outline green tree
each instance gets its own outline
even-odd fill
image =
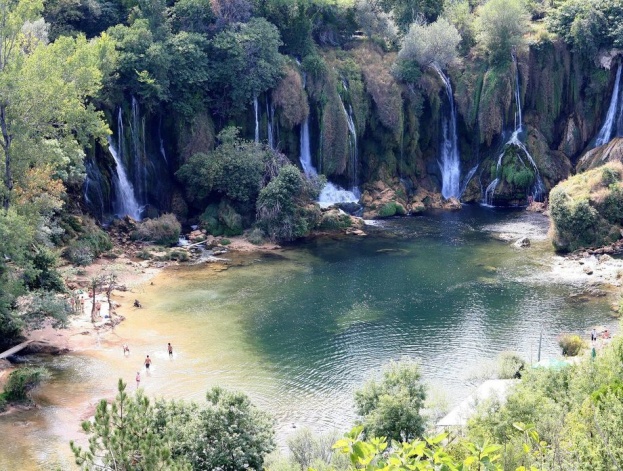
[[[594,57],[599,49],[623,48],[623,6],[619,0],[596,0],[588,2],[581,0],[568,0],[557,3],[557,7],[551,11],[547,19],[548,28],[559,35],[577,51],[590,58]]]
[[[104,399],[98,404],[93,421],[84,421],[82,427],[89,436],[89,446],[86,450],[71,441],[70,446],[76,458],[76,463],[86,470],[143,471],[172,471],[193,469],[183,458],[173,457],[171,452],[172,444],[177,438],[155,427],[155,408],[139,389],[133,397],[126,392],[126,384],[119,379],[117,397],[110,403]]]
[[[47,164],[70,184],[76,173],[83,174],[82,147],[89,146],[93,137],[103,139],[109,132],[102,113],[97,111],[89,101],[98,94],[104,76],[110,72],[114,62],[114,47],[110,38],[105,36],[88,42],[84,37],[72,38],[64,37],[49,45],[40,43],[29,53],[23,53],[18,44],[11,44],[8,38],[1,39],[10,50],[0,62],[0,147],[4,157],[4,170],[3,201],[5,209],[9,206],[15,183],[27,178],[29,170],[35,166],[41,167]],[[12,41],[21,41],[18,36]]]
[[[398,471],[402,470],[429,471],[443,470],[452,471],[488,470],[493,471],[502,471],[503,467],[500,462],[500,445],[485,443],[480,445],[462,440],[451,448],[442,444],[447,438],[447,433],[421,440],[413,440],[400,442],[394,441],[388,443],[386,437],[363,437],[362,427],[356,427],[346,434],[344,438],[337,441],[334,447],[341,453],[348,456],[350,461],[349,471],[363,469],[370,471]]]
[[[226,117],[243,110],[260,94],[274,87],[283,74],[284,57],[277,51],[282,43],[277,28],[262,18],[253,18],[247,23],[234,23],[211,39],[209,51],[211,62],[211,88],[214,92],[212,96],[214,111],[221,116]]]
[[[422,68],[431,67],[439,69],[444,69],[458,58],[457,47],[461,40],[461,38],[455,26],[450,23],[444,18],[440,18],[433,23],[426,25],[418,23],[414,23],[409,30],[408,34],[404,37],[401,50],[398,55],[398,61],[416,61]]]
[[[424,430],[424,420],[420,413],[424,403],[425,395],[425,388],[420,379],[420,373],[418,365],[410,362],[398,363],[393,362],[385,369],[381,382],[371,380],[360,390],[355,393],[355,403],[357,412],[362,418],[363,430],[367,436],[386,437],[391,440],[402,441],[409,441],[421,437]]]
[[[306,207],[317,194],[317,188],[313,182],[306,179],[295,166],[288,164],[281,168],[277,176],[268,183],[261,191],[257,200],[257,224],[272,240],[289,241],[308,234],[319,222],[318,214],[312,209]]]
[[[198,208],[204,208],[210,197],[226,197],[242,206],[254,204],[262,184],[265,150],[255,143],[238,138],[239,130],[231,126],[221,131],[217,137],[220,143],[215,150],[207,153],[199,153],[191,156],[187,163],[181,166],[176,175],[185,184],[189,198]]]
[[[426,23],[434,22],[442,12],[444,7],[444,0],[378,0],[385,11],[392,14],[396,23],[402,32],[406,32],[412,24],[423,19]]]
[[[512,52],[524,43],[524,36],[530,29],[530,16],[527,10],[524,0],[489,0],[477,10],[478,16],[476,20],[477,40],[489,55],[491,62],[497,64],[502,64],[510,61]]]
[[[207,405],[201,407],[189,418],[175,444],[175,453],[186,458],[195,470],[218,469],[225,471],[235,471],[245,469],[262,470],[265,456],[275,448],[274,437],[273,420],[265,413],[256,408],[245,394],[237,392],[231,392],[215,386],[206,393]]]

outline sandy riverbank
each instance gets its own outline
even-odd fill
[[[60,270],[69,288],[83,303],[82,307],[76,309],[76,314],[71,316],[68,327],[63,329],[54,329],[48,322],[43,328],[27,332],[26,339],[33,341],[33,347],[27,351],[32,352],[40,351],[59,354],[87,349],[110,336],[115,324],[123,320],[122,312],[131,309],[139,309],[132,306],[135,299],[141,301],[140,288],[148,283],[166,268],[174,266],[185,265],[175,261],[165,261],[141,260],[133,256],[133,251],[118,247],[123,254],[114,259],[100,258],[87,267],[62,266]],[[253,245],[242,237],[229,237],[230,243],[221,249],[217,260],[199,262],[207,265],[218,271],[226,270],[232,258],[236,258],[238,254],[248,254],[280,250],[280,246],[273,244]],[[109,279],[114,274],[115,288],[111,294],[112,316],[105,291],[107,283],[103,282],[99,287],[95,301],[100,307],[100,314],[96,323],[91,322],[91,313],[93,302],[89,287],[93,278]]]

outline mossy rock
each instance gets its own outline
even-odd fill
[[[348,214],[338,210],[331,210],[323,213],[321,223],[320,221],[319,229],[324,230],[342,230],[351,227],[352,223],[351,218]]]
[[[383,205],[378,212],[378,216],[382,218],[395,216],[396,215],[406,215],[406,211],[403,205],[395,201],[391,201]]]

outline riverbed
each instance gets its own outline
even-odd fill
[[[594,324],[617,325],[610,315],[610,296],[585,296],[585,292],[600,288],[598,274],[589,275],[579,267],[565,269],[565,261],[554,255],[547,237],[548,219],[539,214],[468,206],[459,212],[443,212],[377,222],[366,227],[367,237],[321,237],[270,253],[231,255],[227,271],[207,266],[168,268],[134,292],[117,294],[126,320],[111,333],[82,350],[60,357],[30,358],[52,370],[52,377],[35,395],[40,408],[0,417],[0,432],[5,439],[0,447],[0,469],[36,469],[44,463],[57,463],[64,469],[72,469],[68,443],[70,439],[84,440],[79,421],[88,417],[99,398],[113,397],[119,377],[134,391],[136,371],[142,371],[141,385],[149,396],[202,401],[208,388],[217,385],[245,391],[256,405],[276,417],[278,442],[283,444],[291,433],[305,426],[315,431],[348,430],[354,422],[353,392],[391,360],[417,360],[434,402],[450,407],[461,401],[490,373],[500,351],[518,351],[528,362],[536,362],[541,337],[541,359],[559,356],[558,335],[571,331],[585,336]],[[515,248],[511,242],[525,234],[532,240],[529,248]],[[154,360],[149,375],[142,366],[146,354]],[[144,304],[142,309],[130,307],[136,297]],[[131,354],[124,357],[121,346],[127,342]],[[171,359],[165,347],[171,342],[174,354]]]

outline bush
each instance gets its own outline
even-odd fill
[[[418,365],[410,362],[396,363],[392,362],[385,371],[381,382],[371,381],[366,384],[363,389],[355,392],[355,401],[357,412],[362,418],[365,436],[383,436],[400,442],[420,437],[424,431],[424,420],[420,413],[425,401],[425,389],[420,380],[420,374]]]
[[[30,328],[39,328],[45,319],[52,319],[54,328],[65,327],[67,324],[68,318],[72,312],[71,308],[66,298],[62,297],[50,292],[44,291],[34,291],[31,295],[25,308],[23,318]]]
[[[64,251],[63,256],[72,263],[79,266],[85,266],[91,264],[93,260],[104,252],[110,250],[113,246],[110,237],[105,231],[101,229],[93,219],[86,218],[81,222],[84,222],[77,240],[70,243]]]
[[[582,349],[586,347],[585,343],[579,335],[573,334],[566,334],[561,336],[558,342],[560,347],[562,348],[562,354],[566,356],[575,356],[579,354]]]
[[[44,368],[38,367],[25,367],[14,371],[9,375],[4,390],[3,396],[6,401],[29,401],[29,392],[37,386],[50,375],[48,373]]]
[[[228,239],[224,238],[220,240],[220,245],[225,246],[232,244],[230,243],[232,242]]]
[[[137,226],[137,230],[133,233],[133,238],[138,240],[151,241],[157,244],[170,246],[176,244],[179,240],[181,232],[181,226],[174,214],[164,214],[158,218],[154,219],[147,219],[141,222]]]
[[[172,250],[169,256],[170,260],[175,260],[180,262],[184,262],[188,261],[190,257],[189,256],[188,252],[184,250]]]
[[[517,353],[513,352],[502,352],[498,357],[498,379],[510,379],[515,378],[516,374],[524,367],[525,362]]]
[[[70,262],[75,265],[81,266],[85,266],[90,265],[93,261],[95,257],[93,250],[89,244],[84,241],[77,241],[70,243],[63,253],[63,256]]]
[[[253,228],[247,235],[247,240],[251,243],[255,245],[260,245],[264,243],[264,234],[262,230],[258,228]]]

